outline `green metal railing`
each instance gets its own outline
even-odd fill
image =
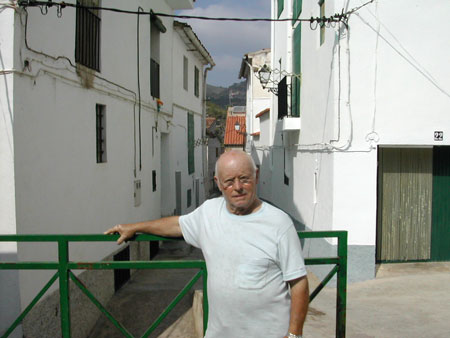
[[[205,262],[201,260],[187,261],[126,261],[74,262],[69,260],[69,242],[108,242],[115,241],[120,237],[117,235],[0,235],[0,242],[58,242],[58,261],[46,262],[0,262],[0,270],[57,270],[53,276],[2,336],[2,338],[8,337],[23,320],[33,307],[59,277],[60,308],[61,320],[61,333],[64,338],[71,338],[69,295],[69,280],[73,281],[80,289],[118,329],[126,337],[133,337],[94,296],[75,275],[71,270],[122,269],[199,269],[198,273],[193,277],[166,308],[163,312],[144,333],[141,337],[148,337],[176,305],[188,292],[201,277],[203,281],[203,326],[205,332],[208,320],[207,281],[207,274]],[[311,302],[336,273],[337,275],[336,328],[336,337],[345,338],[346,314],[347,257],[347,231],[324,231],[320,232],[298,232],[300,239],[323,238],[338,238],[337,257],[317,258],[305,258],[305,265],[313,265],[334,264],[335,266],[309,297]],[[135,237],[132,241],[173,241],[174,239],[142,234]]]

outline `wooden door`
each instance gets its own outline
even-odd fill
[[[411,148],[380,148],[379,155],[378,182],[377,252],[377,261],[407,261],[430,260],[431,229],[432,193],[433,176],[432,171],[432,161],[433,155],[432,148],[415,149]]]

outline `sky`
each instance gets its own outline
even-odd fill
[[[216,65],[212,71],[208,72],[207,83],[217,86],[227,87],[233,83],[243,81],[243,79],[238,79],[238,74],[243,56],[247,53],[257,51],[264,48],[270,48],[270,23],[266,22],[253,22],[209,21],[189,19],[177,19],[180,21],[187,22],[192,28],[208,51],[211,55]],[[271,1],[265,0],[196,0],[194,6],[194,10],[186,10],[177,12],[176,14],[215,17],[263,18],[270,18],[270,5]]]

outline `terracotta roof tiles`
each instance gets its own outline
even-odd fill
[[[226,122],[225,134],[224,141],[224,145],[242,145],[245,143],[246,121],[245,116],[228,116]],[[235,125],[237,121],[240,125],[240,132],[235,130]]]

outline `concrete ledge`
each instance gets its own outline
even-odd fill
[[[203,292],[200,290],[196,290],[194,294],[193,301],[193,306],[166,330],[162,334],[157,337],[159,338],[203,338]]]

